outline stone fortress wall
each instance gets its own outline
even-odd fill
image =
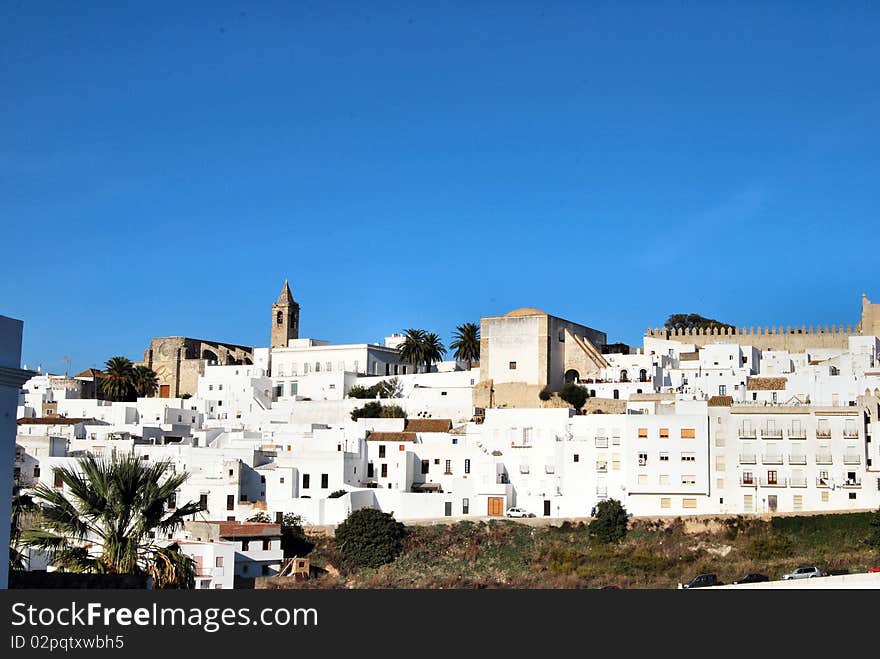
[[[791,352],[803,352],[809,349],[824,348],[847,348],[849,336],[877,336],[880,331],[880,304],[872,304],[863,293],[861,322],[856,325],[781,327],[754,327],[703,329],[684,329],[648,328],[644,337],[676,341],[703,346],[711,343],[726,342],[757,347],[762,350],[783,350]]]

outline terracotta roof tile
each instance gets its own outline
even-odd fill
[[[448,432],[452,427],[451,419],[437,419],[427,418],[421,419],[417,418],[415,419],[407,419],[405,425],[404,430],[408,432]]]
[[[370,432],[367,437],[367,441],[401,442],[411,442],[415,440],[416,436],[416,432]]]
[[[768,391],[773,390],[784,390],[788,379],[784,377],[756,377],[756,378],[747,378],[747,390],[752,391],[759,391],[764,390]]]

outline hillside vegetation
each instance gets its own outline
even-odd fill
[[[332,537],[312,538],[317,545],[310,556],[314,565],[329,569],[327,574],[294,587],[319,588],[589,588],[616,586],[623,588],[673,588],[701,573],[714,572],[725,584],[755,571],[776,579],[801,564],[816,565],[829,573],[862,572],[880,562],[877,552],[866,541],[871,531],[870,522],[875,512],[761,519],[741,517],[705,519],[633,520],[623,543],[602,546],[589,536],[586,524],[535,527],[505,520],[407,527],[401,554],[391,563],[378,568],[346,568]]]

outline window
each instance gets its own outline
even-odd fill
[[[574,454],[573,457],[573,461],[577,463],[578,461],[579,463],[579,454]]]
[[[262,542],[262,547],[263,551],[267,551],[271,550],[271,540],[265,539]]]
[[[773,470],[768,470],[767,475],[767,481],[768,485],[778,485],[778,478],[777,471]]]
[[[242,551],[248,551],[249,549],[249,539],[245,539],[241,541],[242,543]],[[244,569],[247,566],[243,566]]]
[[[723,396],[727,394],[727,389],[726,385],[719,385],[718,390],[719,396]]]
[[[696,479],[695,475],[687,474],[681,475],[681,485],[696,485]]]
[[[750,494],[744,495],[743,500],[743,506],[744,512],[754,512],[754,496]]]
[[[681,455],[681,461],[684,462],[695,462],[695,453],[689,452],[682,452]]]
[[[40,467],[36,465],[33,469],[33,477],[35,478],[39,478],[40,474]]]
[[[511,361],[510,363],[509,361],[509,369],[511,370],[515,370],[517,366],[517,364],[515,361]]]
[[[821,492],[821,501],[824,502],[828,502],[829,500],[829,494],[827,490]]]
[[[379,458],[383,458],[386,457],[386,449],[385,445],[380,445],[379,448]]]
[[[697,502],[696,498],[682,498],[682,507],[686,509],[693,509],[697,508]]]
[[[291,382],[290,385],[290,396],[296,396],[298,393],[298,382]]]
[[[279,484],[284,484],[285,480],[285,478],[284,477],[280,477],[279,480]]]
[[[681,439],[695,439],[695,428],[681,428]]]
[[[799,511],[803,509],[803,495],[793,495],[793,508],[795,511]]]
[[[638,437],[641,438],[647,438],[648,436],[648,429],[646,428],[639,428],[638,431]]]
[[[208,506],[208,495],[206,494],[201,494],[199,499],[200,507],[203,510],[207,510]]]
[[[451,460],[446,460],[445,463],[445,474],[451,474]]]
[[[853,492],[849,492],[851,493],[848,493],[848,498],[851,500],[855,500],[857,497],[857,493]]]
[[[235,495],[227,495],[227,510],[231,511],[235,509]]]
[[[669,497],[661,497],[660,502],[660,506],[662,509],[666,509],[671,508],[671,498]]]
[[[224,561],[222,556],[218,556],[216,557],[215,558],[215,567],[221,568],[224,567]]]
[[[665,438],[669,438],[669,428],[660,428],[659,431],[659,436],[661,439]]]
[[[668,485],[669,483],[669,475],[667,474],[660,474],[658,480],[659,484],[664,485]]]
[[[373,463],[369,462],[367,466],[367,477],[369,478],[373,478],[374,476],[374,467]]]
[[[329,479],[328,474],[322,474],[321,477],[321,487],[322,489],[326,489],[329,487],[328,482],[329,484]]]
[[[471,463],[470,459],[465,459],[464,464],[464,472],[465,474],[469,474],[471,470]]]
[[[646,453],[639,453],[638,456],[638,462],[639,466],[646,466],[647,464],[648,458],[648,454]]]
[[[646,485],[648,482],[648,478],[647,474],[638,474],[637,481],[639,485]]]
[[[387,477],[388,470],[387,469],[387,463],[382,463],[381,466],[381,477]]]
[[[168,497],[167,502],[167,507],[170,509],[176,509],[176,493],[173,493]]]
[[[428,474],[429,472],[429,460],[421,460],[421,474]]]
[[[558,332],[558,341],[560,342],[564,342],[565,338],[564,329],[560,329]]]
[[[659,455],[659,461],[664,461],[668,462],[669,460],[669,456],[668,452],[661,452]]]
[[[261,475],[260,478],[261,485],[266,483],[266,480],[265,475]]]
[[[61,470],[56,468],[53,475],[54,481],[54,488],[63,488],[62,474]]]
[[[302,488],[305,489],[309,489],[310,485],[310,474],[303,474],[302,483]]]

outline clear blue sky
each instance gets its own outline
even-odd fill
[[[185,335],[251,345],[268,344],[270,306],[287,276],[302,307],[301,335],[341,342],[372,341],[411,326],[437,331],[448,342],[453,325],[529,305],[606,331],[610,339],[638,344],[646,326],[660,326],[671,312],[697,312],[740,325],[856,323],[861,292],[880,299],[877,265],[880,131],[880,4],[873,2],[669,2],[227,3],[7,2],[0,6],[0,313],[25,320],[24,361],[58,373],[67,354],[77,371],[119,354],[139,359],[152,336]]]

